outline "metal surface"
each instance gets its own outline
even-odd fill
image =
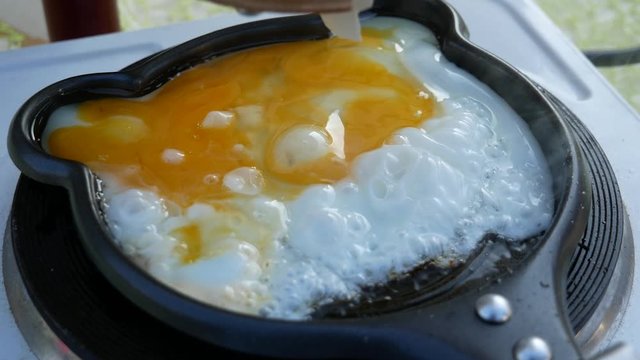
[[[609,346],[609,341],[604,341],[608,335],[611,336],[617,332],[621,325],[624,317],[629,300],[629,296],[634,276],[634,272],[635,260],[634,256],[635,250],[628,216],[625,215],[625,234],[619,260],[613,272],[610,284],[603,297],[599,306],[586,324],[576,335],[576,340],[582,350],[584,357],[592,356],[598,351],[604,347]]]
[[[536,336],[532,336],[518,341],[514,347],[513,353],[514,359],[521,360],[549,360],[552,358],[552,354],[551,349],[545,340],[541,338]]]
[[[477,300],[475,310],[479,318],[486,322],[496,324],[501,324],[506,322],[511,318],[512,312],[511,306],[508,300],[504,296],[496,294],[487,294],[482,296]]]
[[[79,360],[79,358],[57,337],[39,314],[28,294],[20,275],[14,254],[12,241],[9,236],[9,230],[8,227],[4,237],[2,260],[2,270],[5,288],[11,311],[17,324],[31,351],[41,360]]]
[[[464,17],[471,34],[471,39],[502,57],[554,93],[589,127],[607,154],[617,175],[630,219],[630,226],[637,234],[640,230],[640,192],[636,186],[640,181],[640,155],[631,149],[640,135],[640,118],[550,20],[530,0],[496,0],[477,2],[462,0],[450,0]],[[48,45],[0,54],[0,83],[12,85],[10,91],[3,87],[3,95],[0,99],[0,203],[0,229],[7,217],[18,172],[9,161],[4,143],[8,121],[21,103],[29,96],[44,86],[62,78],[88,72],[115,70],[141,57],[206,32],[249,20],[236,15],[225,15],[203,21],[151,30],[113,35]],[[620,276],[631,282],[631,298],[628,309],[622,304],[610,331],[599,334],[600,344],[592,345],[598,350],[612,342],[623,341],[640,348],[640,329],[636,325],[640,320],[639,277],[632,278],[628,275],[637,271],[638,264],[632,265],[633,271],[620,271]],[[7,360],[33,358],[14,323],[4,293],[0,293],[0,322],[3,326],[0,336],[0,359]],[[638,248],[627,248],[623,255],[637,254]],[[492,13],[491,21],[481,14]],[[616,289],[607,293],[616,295]]]

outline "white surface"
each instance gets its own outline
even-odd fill
[[[461,13],[470,30],[472,40],[507,60],[553,92],[571,108],[592,131],[607,154],[617,175],[623,197],[630,215],[633,232],[640,235],[640,192],[635,188],[640,182],[640,152],[633,148],[640,135],[640,118],[608,84],[583,56],[537,7],[531,0],[489,0],[483,1],[451,0]],[[8,157],[6,147],[6,133],[11,118],[21,104],[30,96],[43,87],[57,80],[84,73],[100,71],[114,71],[146,55],[201,34],[242,21],[241,16],[225,15],[203,21],[138,32],[116,34],[0,53],[0,150],[0,233],[3,233],[18,173]],[[33,359],[14,324],[7,304],[6,296],[3,289],[0,293],[0,360]],[[628,342],[640,349],[640,328],[634,325],[640,322],[640,295],[636,294],[640,285],[636,276],[629,308],[615,340]]]

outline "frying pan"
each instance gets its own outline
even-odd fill
[[[565,310],[566,276],[571,255],[584,231],[591,202],[591,192],[582,155],[567,125],[539,88],[513,67],[469,42],[463,21],[449,5],[439,0],[379,0],[363,17],[390,16],[408,19],[421,24],[433,31],[445,56],[494,90],[525,120],[540,145],[553,177],[555,212],[550,227],[543,234],[527,240],[525,251],[505,250],[498,239],[489,240],[453,279],[425,297],[399,298],[380,311],[355,312],[349,316],[322,317],[300,322],[266,319],[231,312],[196,301],[163,285],[129,260],[114,244],[100,209],[100,181],[85,165],[49,156],[42,148],[40,138],[50,115],[57,108],[68,104],[105,97],[140,97],[156,89],[178,73],[212,58],[248,48],[282,42],[322,39],[331,35],[316,15],[306,15],[261,21],[232,27],[197,38],[142,60],[118,72],[85,75],[63,80],[38,92],[19,109],[10,127],[8,143],[11,157],[23,173],[40,182],[62,186],[68,190],[75,220],[84,248],[97,267],[114,286],[140,308],[177,329],[209,342],[248,353],[280,357],[311,358],[434,358],[502,358],[519,355],[542,343],[529,340],[539,337],[556,359],[580,358]],[[504,301],[496,308],[481,302],[487,294],[500,295],[510,306],[512,313],[508,319],[491,318],[491,310],[500,310]]]

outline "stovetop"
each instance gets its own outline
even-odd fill
[[[616,174],[634,233],[640,234],[640,191],[636,190],[635,184],[640,184],[640,154],[632,148],[640,133],[640,116],[627,105],[596,70],[531,0],[496,0],[477,2],[450,0],[463,16],[471,34],[471,40],[502,57],[559,97],[590,129],[607,155]],[[9,123],[17,108],[31,95],[48,84],[67,77],[96,71],[115,71],[140,58],[198,35],[241,22],[271,16],[267,14],[250,18],[229,14],[202,21],[131,33],[123,33],[29,48],[0,54],[0,105],[0,234],[4,233],[4,228],[9,212],[18,172],[9,159],[6,148],[6,134]],[[0,291],[0,359],[34,359],[12,318],[4,291]],[[625,341],[640,351],[640,329],[635,326],[640,320],[640,283],[636,277],[633,282],[631,299],[626,313],[620,315],[603,346],[612,341]]]

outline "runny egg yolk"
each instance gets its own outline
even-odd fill
[[[331,183],[348,176],[350,162],[361,153],[377,148],[397,129],[417,125],[433,115],[434,103],[420,83],[400,65],[393,72],[385,63],[400,64],[394,43],[385,40],[385,31],[364,29],[364,41],[358,43],[334,38],[325,40],[289,43],[258,48],[225,56],[180,74],[148,98],[134,99],[107,98],[85,102],[78,106],[78,116],[84,124],[54,130],[49,139],[49,150],[54,155],[88,164],[94,171],[114,174],[120,183],[128,187],[153,189],[163,197],[181,206],[227,198],[236,195],[253,195],[262,191],[276,198],[291,198],[310,184]],[[188,228],[182,235],[186,237],[196,236],[195,229]]]

